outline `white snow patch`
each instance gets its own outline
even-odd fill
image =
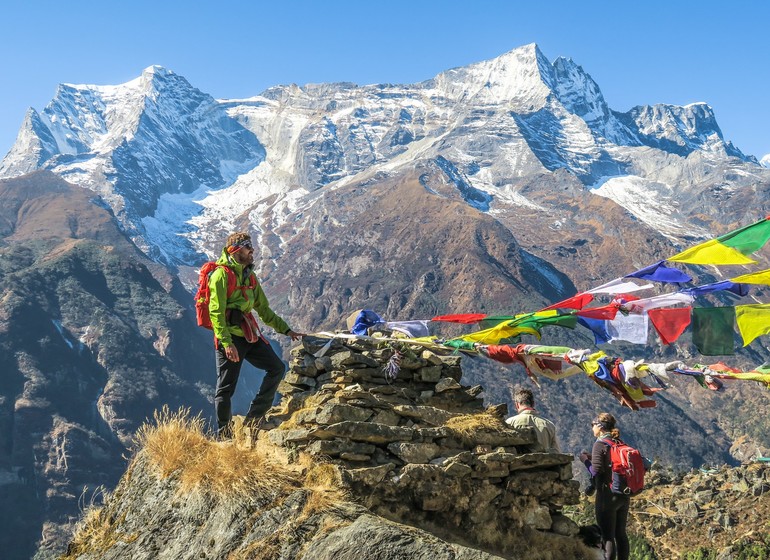
[[[667,184],[631,175],[601,178],[591,189],[594,194],[610,199],[626,209],[642,222],[666,236],[675,239],[685,236],[708,237],[708,232],[686,225],[686,221],[682,219],[677,209],[673,189]]]
[[[770,153],[769,153],[765,155],[760,159],[760,165],[761,165],[766,168],[770,168]]]

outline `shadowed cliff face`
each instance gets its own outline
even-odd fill
[[[183,305],[188,296],[170,274],[141,255],[120,232],[112,216],[85,191],[71,186],[49,173],[39,173],[20,179],[0,182],[0,279],[3,294],[0,305],[0,493],[4,503],[20,504],[18,509],[3,508],[0,538],[5,558],[30,558],[38,543],[45,549],[60,549],[78,512],[78,499],[87,487],[91,493],[99,486],[113,487],[124,468],[123,458],[136,428],[165,402],[207,411],[205,382],[210,371],[200,365],[210,363],[210,341],[196,333]]]

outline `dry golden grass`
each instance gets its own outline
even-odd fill
[[[471,440],[476,433],[481,432],[500,432],[504,431],[508,428],[503,421],[497,416],[486,413],[478,413],[458,416],[448,420],[444,425],[461,438],[465,440]]]
[[[340,503],[348,500],[349,496],[342,480],[340,469],[337,465],[329,463],[318,463],[307,470],[304,480],[304,487],[310,491],[300,517],[305,518],[317,513],[328,512]]]
[[[204,421],[199,417],[190,418],[188,409],[171,412],[166,406],[154,415],[154,423],[143,425],[137,433],[136,442],[163,477],[177,475],[182,492],[201,489],[220,495],[250,495],[266,498],[285,494],[295,489],[304,488],[310,491],[303,512],[307,516],[330,509],[347,497],[338,467],[303,454],[298,459],[305,476],[269,458],[258,449],[249,449],[242,440],[247,437],[240,418],[236,418],[234,429],[235,441],[223,443],[211,441],[203,432]]]
[[[149,458],[159,468],[161,476],[166,477],[186,466],[191,458],[201,455],[212,442],[203,434],[204,422],[201,417],[190,418],[188,409],[181,409],[176,412],[171,412],[168,407],[164,406],[161,411],[154,412],[154,423],[142,425],[137,432],[134,440],[137,447],[144,450]]]
[[[280,556],[280,542],[281,536],[278,532],[264,538],[252,542],[246,546],[238,549],[232,552],[227,556],[227,560],[272,560]]]
[[[237,441],[221,443],[210,440],[203,432],[203,422],[200,417],[190,418],[187,410],[172,412],[165,408],[154,416],[154,425],[146,424],[138,431],[136,441],[163,478],[177,472],[181,491],[201,489],[220,495],[251,495],[259,497],[272,497],[300,486],[295,476],[285,468],[254,450],[242,447]],[[236,433],[244,432],[236,428]]]
[[[84,553],[98,554],[108,550],[119,541],[132,542],[137,539],[137,535],[127,535],[119,533],[116,529],[119,525],[114,519],[110,519],[106,509],[102,507],[91,506],[86,511],[82,519],[77,526],[72,540],[65,554],[59,560],[68,560],[76,558]]]

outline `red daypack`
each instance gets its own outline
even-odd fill
[[[195,296],[196,308],[196,316],[198,325],[211,330],[212,326],[209,313],[210,292],[209,285],[209,280],[212,273],[219,267],[224,268],[227,278],[227,298],[229,299],[236,288],[240,288],[246,297],[245,291],[249,289],[252,290],[256,288],[256,279],[253,273],[249,274],[249,284],[245,286],[238,286],[235,273],[227,266],[219,264],[213,261],[209,261],[202,266],[199,273],[199,280],[198,289]]]
[[[609,445],[609,455],[612,471],[612,481],[610,487],[612,492],[629,495],[637,495],[644,487],[644,477],[646,470],[645,462],[641,453],[636,449],[619,440],[606,438],[599,440]]]

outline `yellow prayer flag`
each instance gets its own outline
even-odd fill
[[[770,269],[760,271],[739,276],[735,278],[729,280],[735,283],[756,284],[770,285]]]
[[[459,337],[457,339],[470,342],[474,342],[484,344],[497,344],[500,340],[516,336],[522,334],[531,334],[535,336],[539,339],[541,334],[536,330],[530,327],[509,326],[507,322],[488,329],[477,331],[477,332]]]
[[[770,334],[770,304],[753,304],[747,305],[736,306],[735,311],[736,323],[746,346],[751,343],[754,339],[761,335]]]
[[[764,384],[770,389],[770,373],[750,372],[743,372],[741,373],[730,373],[725,375],[729,378],[740,380],[750,380],[759,382]]]
[[[733,248],[725,245],[716,239],[714,239],[688,249],[665,260],[692,264],[711,265],[729,265],[752,264],[757,262]]]

